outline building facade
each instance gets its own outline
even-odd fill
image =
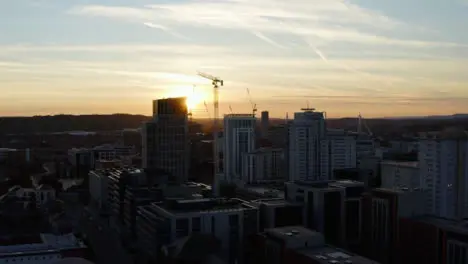
[[[255,117],[250,114],[230,114],[224,116],[224,131],[223,136],[224,142],[223,146],[224,180],[231,183],[231,182],[242,181],[242,159],[244,154],[253,151],[255,147]]]
[[[282,149],[266,148],[261,148],[251,152],[243,154],[242,171],[242,181],[245,183],[257,183],[278,181],[281,182],[285,180],[285,161],[284,152]]]
[[[317,181],[324,180],[328,180],[330,176],[328,168],[329,167],[328,160],[329,153],[322,153],[328,150],[327,145],[323,142],[326,137],[326,126],[323,112],[315,112],[314,109],[304,109],[304,112],[295,113],[294,120],[291,122],[289,130],[289,181],[300,180]]]
[[[408,188],[412,189],[421,187],[421,182],[418,163],[416,162],[408,162],[386,161],[381,161],[381,187],[390,189],[395,188]]]
[[[429,190],[429,195],[426,206],[427,213],[441,217],[455,219],[468,218],[468,139],[467,132],[453,129],[450,129],[439,133],[428,133],[421,135],[418,157],[422,184],[423,188]]]
[[[328,165],[329,163],[329,174],[333,175],[335,170],[343,169],[356,168],[357,164],[356,145],[356,141],[355,137],[343,130],[333,129],[328,129],[327,132],[327,138],[328,139],[324,140],[325,144],[325,148],[329,147],[325,153],[329,152],[328,153],[329,157]]]
[[[258,232],[258,212],[257,208],[239,199],[193,199],[191,200],[176,200],[159,203],[154,203],[150,205],[139,207],[138,226],[139,230],[138,233],[144,247],[144,252],[154,259],[158,259],[157,252],[159,252],[162,246],[170,244],[179,239],[184,238],[194,233],[211,234],[221,241],[221,254],[223,258],[231,263],[235,261],[241,261],[244,239],[254,235]]]
[[[153,103],[153,119],[142,127],[142,147],[143,167],[145,168],[162,170],[169,174],[169,180],[176,182],[184,182],[188,180],[189,161],[190,155],[188,137],[188,113],[185,96],[180,98],[174,98],[155,100]]]

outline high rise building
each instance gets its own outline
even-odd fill
[[[351,135],[347,132],[343,130],[337,129],[328,129],[327,132],[327,137],[322,144],[327,149],[325,153],[322,154],[322,156],[328,152],[329,157],[328,162],[329,167],[328,168],[329,174],[333,175],[334,171],[342,169],[356,168],[356,141],[355,137]]]
[[[224,170],[224,180],[228,182],[233,182],[241,180],[242,174],[242,158],[244,153],[248,153],[254,150],[255,146],[255,117],[250,114],[230,114],[224,116],[224,130],[223,137],[224,141],[223,148],[224,156],[223,154]]]
[[[267,135],[269,127],[269,112],[267,111],[262,111],[261,114],[261,137],[265,138]]]
[[[274,148],[261,148],[248,153],[243,154],[242,171],[242,178],[243,182],[248,183],[254,183],[269,182],[278,181],[282,182],[285,180],[284,175],[285,175],[284,171],[285,165],[284,151],[282,149]]]
[[[323,112],[315,112],[314,109],[302,109],[305,111],[295,113],[294,120],[290,123],[289,136],[289,177],[290,181],[299,180],[317,181],[324,180],[328,180],[330,176],[328,160],[328,147],[324,139],[326,139],[326,126]]]
[[[421,135],[418,158],[422,184],[422,188],[429,191],[426,207],[427,213],[445,218],[456,219],[468,218],[468,135],[465,131],[454,129],[449,129],[439,133],[426,133]]]
[[[180,182],[184,182],[188,180],[189,158],[188,127],[188,114],[185,97],[176,98],[162,99],[153,101],[153,119],[149,122],[145,124],[142,130],[143,166],[145,168],[161,170],[169,175],[169,181]]]

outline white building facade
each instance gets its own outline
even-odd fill
[[[224,181],[231,182],[241,181],[242,177],[242,159],[244,154],[253,151],[255,148],[255,117],[250,114],[230,114],[224,116],[224,130],[223,137],[224,141],[223,148],[223,155],[224,171],[223,169]]]
[[[304,109],[304,112],[295,113],[294,120],[290,123],[289,138],[289,181],[300,180],[318,181],[329,179],[330,175],[328,161],[329,153],[322,153],[327,150],[327,144],[322,140],[326,139],[326,126],[323,112],[316,112],[312,109]]]
[[[460,219],[468,217],[468,137],[465,131],[450,130],[439,133],[429,133],[422,135],[419,145],[419,153],[418,157],[422,183],[422,187],[429,192],[426,206],[427,213],[435,215],[440,217],[454,219]]]

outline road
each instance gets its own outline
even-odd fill
[[[83,211],[80,223],[81,232],[86,235],[87,240],[95,253],[96,258],[95,263],[98,264],[106,264],[110,263],[115,264],[133,264],[133,261],[131,257],[123,247],[117,234],[110,228],[106,222],[93,215],[87,210],[83,210]]]

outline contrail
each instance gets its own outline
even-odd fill
[[[158,29],[163,31],[177,38],[179,38],[184,40],[188,40],[190,39],[162,25],[156,24],[149,22],[145,22],[144,25],[148,27]]]
[[[281,49],[286,49],[286,47],[278,43],[267,37],[261,33],[257,31],[252,31],[252,35],[253,34],[260,39],[270,44],[271,45]]]

